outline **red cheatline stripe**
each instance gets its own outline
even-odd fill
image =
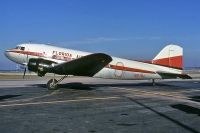
[[[45,54],[36,52],[24,51],[20,51],[14,50],[10,50],[7,52],[12,52],[17,53],[29,55],[36,56],[44,57],[44,55]]]
[[[126,71],[135,72],[148,73],[155,74],[155,72],[146,70],[139,69],[122,66],[110,65],[107,66],[108,67],[109,66],[109,68],[113,69]],[[43,53],[34,52],[26,51],[21,51],[11,50],[7,52],[12,52],[24,54],[35,56],[45,57]]]
[[[127,71],[134,72],[148,73],[155,74],[155,72],[146,70],[139,69],[122,66],[110,65],[108,66],[112,69]]]

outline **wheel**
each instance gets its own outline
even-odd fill
[[[47,82],[47,86],[48,90],[54,90],[58,89],[57,81],[58,82],[56,79],[51,79]]]

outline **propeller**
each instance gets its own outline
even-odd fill
[[[26,67],[25,67],[23,77],[24,80],[26,72]]]
[[[27,54],[25,67],[24,69],[23,78],[24,79],[26,74],[28,62],[28,54]]]

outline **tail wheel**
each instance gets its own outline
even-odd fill
[[[48,90],[54,90],[58,89],[58,83],[57,85],[58,81],[55,79],[51,79],[47,82],[47,86]]]

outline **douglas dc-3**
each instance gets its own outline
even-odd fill
[[[54,78],[48,81],[47,86],[49,90],[57,89],[60,82],[69,75],[80,76],[85,76],[102,78],[115,79],[133,80],[144,79],[150,79],[154,82],[155,79],[176,79],[174,78],[190,79],[191,77],[183,73],[183,48],[179,46],[175,45],[169,45],[164,48],[153,60],[149,61],[137,61],[113,57],[103,53],[91,53],[74,50],[68,49],[42,44],[19,44],[16,48],[7,50],[5,52],[6,57],[15,62],[23,65],[27,66],[28,70],[35,72],[40,76],[45,76],[46,73],[54,73]],[[59,80],[55,80],[55,74],[62,75],[64,76]],[[24,71],[24,77],[26,72],[26,67]]]

